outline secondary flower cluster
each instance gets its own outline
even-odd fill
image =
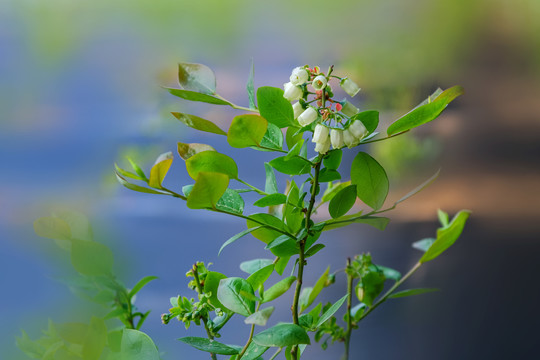
[[[356,146],[369,133],[362,122],[353,118],[360,110],[347,100],[339,101],[332,99],[334,95],[329,82],[332,78],[338,79],[343,90],[353,98],[360,90],[359,86],[348,78],[341,78],[332,74],[333,66],[329,70],[327,75],[321,73],[318,67],[311,68],[304,66],[293,69],[289,82],[284,84],[284,98],[290,101],[299,101],[293,104],[294,117],[302,127],[307,127],[315,122],[314,133],[312,140],[316,145],[314,150],[322,154],[326,153],[331,148],[338,149],[344,146],[350,148]],[[307,101],[309,95],[314,95],[314,100]],[[316,102],[317,108],[311,104]],[[311,92],[308,85],[314,90]]]

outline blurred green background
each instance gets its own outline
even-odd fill
[[[307,63],[325,68],[334,63],[337,73],[350,75],[363,89],[356,102],[362,109],[379,108],[385,125],[431,94],[436,87],[465,86],[466,95],[455,101],[439,120],[385,146],[372,145],[369,150],[388,168],[396,198],[442,167],[438,182],[392,214],[393,226],[384,235],[360,228],[342,235],[385,238],[385,242],[339,242],[329,261],[339,265],[347,251],[368,251],[405,266],[415,253],[399,256],[417,236],[429,236],[435,225],[435,210],[440,207],[452,213],[463,207],[473,210],[472,226],[455,250],[419,278],[443,289],[445,293],[373,315],[372,332],[363,333],[356,350],[363,356],[375,359],[457,359],[533,357],[532,346],[524,345],[537,330],[530,324],[539,293],[532,282],[540,273],[538,255],[540,184],[540,0],[371,1],[248,1],[120,0],[116,1],[2,0],[0,4],[0,265],[3,295],[0,301],[0,359],[24,359],[13,343],[22,327],[37,337],[49,317],[62,322],[84,314],[84,303],[75,300],[64,287],[48,278],[62,275],[69,267],[50,243],[33,235],[32,221],[57,207],[73,207],[90,215],[100,237],[114,250],[117,268],[130,283],[144,275],[158,275],[162,279],[139,300],[154,311],[148,330],[169,359],[186,349],[173,340],[182,335],[182,327],[162,327],[157,316],[167,308],[167,298],[184,290],[183,274],[194,259],[211,260],[232,272],[256,245],[218,262],[215,256],[220,243],[242,225],[200,212],[187,212],[184,205],[171,199],[155,199],[120,188],[111,176],[114,161],[124,164],[126,153],[149,165],[160,152],[175,150],[177,140],[212,143],[219,150],[244,157],[244,171],[258,165],[260,158],[241,155],[208,135],[188,131],[169,114],[170,110],[191,112],[225,124],[233,112],[206,106],[190,105],[173,98],[160,86],[176,86],[176,62],[202,62],[216,71],[219,93],[236,103],[247,104],[245,89],[251,57],[255,64],[255,86],[282,86],[293,67]],[[179,188],[186,180],[179,158],[167,180]],[[211,221],[216,223],[215,229],[196,229]],[[395,344],[394,352],[383,346],[388,339]],[[263,172],[251,174],[253,182],[260,181]],[[442,340],[460,332],[457,340]]]

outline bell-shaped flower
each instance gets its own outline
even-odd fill
[[[360,120],[356,120],[349,126],[349,130],[359,141],[367,135],[368,131],[361,121]]]
[[[338,149],[342,147],[343,147],[344,143],[343,138],[343,130],[337,129],[332,129],[330,132],[330,138],[332,146],[334,149]]]
[[[294,115],[294,119],[297,119],[299,116],[304,110],[304,109],[300,103],[299,101],[292,106]]]
[[[322,75],[318,75],[318,76],[314,78],[312,82],[312,86],[316,91],[324,89],[326,87],[327,83],[328,82],[326,77]]]
[[[325,126],[321,124],[317,124],[315,128],[314,133],[312,140],[312,142],[320,142],[325,139],[329,137],[329,129]]]
[[[296,67],[295,70],[294,68],[290,77],[290,82],[294,85],[301,85],[307,82],[309,78],[309,74],[307,70],[304,68],[300,67]]]
[[[349,148],[351,148],[357,145],[358,145],[359,141],[351,132],[350,129],[347,129],[343,131],[343,141],[345,145]]]
[[[358,108],[346,100],[345,100],[341,103],[342,107],[341,112],[346,115],[346,116],[351,117],[355,115],[360,111],[359,108]]]
[[[294,85],[290,82],[284,84],[284,98],[290,101],[298,100],[303,97],[303,92],[301,88],[298,86]]]
[[[343,78],[340,82],[341,87],[346,93],[352,97],[353,97],[361,90],[355,82],[354,82],[348,78]]]
[[[300,125],[304,127],[310,124],[317,119],[319,114],[317,110],[316,111],[313,107],[309,107],[299,115],[297,119]]]

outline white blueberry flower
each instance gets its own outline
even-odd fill
[[[315,128],[313,138],[312,137],[312,142],[316,142],[317,143],[327,139],[329,136],[329,129],[325,126],[321,124],[317,124]]]
[[[344,143],[343,138],[343,130],[337,129],[332,129],[330,132],[330,137],[332,146],[334,149],[338,149],[342,147],[343,147]]]
[[[343,141],[345,145],[349,148],[351,148],[355,146],[359,143],[359,140],[353,135],[349,129],[347,129],[343,131]]]
[[[317,152],[321,154],[323,154],[327,153],[330,148],[330,139],[331,138],[327,137],[324,142],[320,142],[316,143],[315,150]]]
[[[318,118],[318,111],[316,110],[312,107],[309,107],[299,115],[297,120],[301,126],[306,126],[310,124]]]
[[[341,112],[346,115],[346,116],[351,117],[355,115],[360,111],[359,108],[358,108],[346,100],[345,100],[341,103],[342,107]]]
[[[341,87],[346,93],[352,97],[353,97],[361,90],[355,82],[354,82],[348,78],[343,78],[340,82]]]
[[[368,131],[361,121],[360,120],[356,120],[349,126],[349,130],[359,141],[367,135]]]
[[[290,101],[298,100],[303,97],[303,92],[301,88],[298,86],[294,85],[290,82],[284,84],[284,98]]]
[[[292,106],[294,114],[294,119],[297,119],[299,116],[304,110],[304,109],[300,103],[299,101]]]
[[[309,78],[309,74],[307,70],[304,68],[300,67],[296,67],[295,70],[294,68],[290,77],[290,82],[294,85],[301,85],[307,82]]]
[[[321,90],[325,88],[327,84],[327,79],[326,77],[322,75],[319,75],[313,79],[312,84],[313,88],[318,91],[319,90]]]

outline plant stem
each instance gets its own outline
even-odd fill
[[[241,179],[237,178],[236,180],[241,183],[245,185],[255,191],[257,194],[267,196],[265,195],[269,195],[269,194],[258,188],[246,182]]]
[[[214,94],[215,97],[225,101],[229,103],[232,108],[240,110],[243,110],[256,113],[260,113],[259,110],[245,107],[237,105],[231,102],[218,94]]]
[[[204,291],[200,282],[200,281],[197,269],[197,264],[194,264],[193,269],[192,267],[192,272],[194,276],[195,282],[197,286],[198,293],[202,295]],[[207,320],[206,316],[202,316],[201,318],[203,322],[207,335],[210,340],[211,340],[215,339],[208,327]],[[216,354],[212,353],[210,353],[212,360],[217,360]]]
[[[272,360],[276,358],[282,350],[284,348],[279,348],[272,356],[269,360]]]
[[[347,292],[348,296],[347,301],[347,327],[344,342],[345,346],[345,350],[344,359],[347,360],[349,359],[350,342],[352,330],[352,319],[351,310],[352,300],[353,280],[353,276],[347,272]],[[351,259],[349,257],[347,260],[347,267],[349,267],[351,263]]]
[[[360,143],[361,145],[364,144],[372,143],[381,141],[390,139],[397,136],[407,133],[410,130],[408,130],[382,138],[370,140],[363,142]]]
[[[423,263],[418,262],[408,271],[406,275],[405,275],[390,288],[377,302],[364,313],[362,315],[359,319],[358,321],[360,321],[364,318],[376,308],[384,302],[394,291],[414,273],[422,264]]]
[[[242,350],[237,357],[236,360],[240,360],[243,355],[244,355],[252,341],[253,336],[254,334],[255,324],[252,324],[249,337],[245,345]],[[259,311],[260,307],[262,304],[260,301],[257,306],[256,311]]]

